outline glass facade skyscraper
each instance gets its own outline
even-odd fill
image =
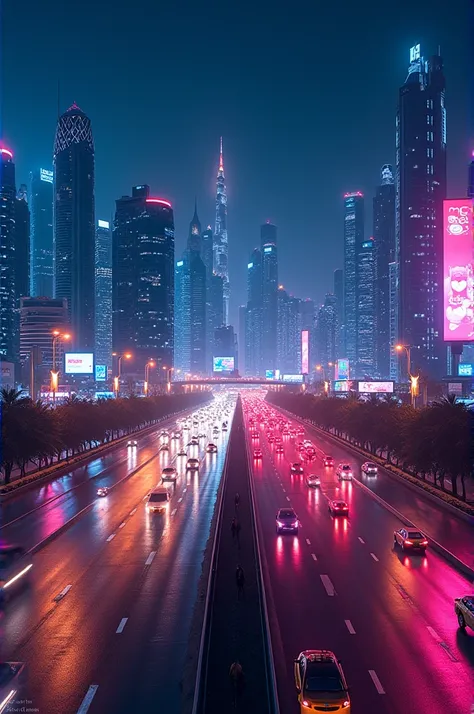
[[[278,311],[278,269],[277,246],[277,227],[268,221],[261,226],[262,285],[262,318],[263,340],[262,344],[263,360],[263,366],[265,370],[274,370],[276,366]]]
[[[224,309],[223,307],[225,325],[229,324],[229,307],[230,291],[229,278],[228,255],[227,211],[227,196],[224,171],[223,154],[223,145],[221,136],[220,143],[220,148],[219,163],[216,187],[216,213],[214,239],[214,272],[223,279]]]
[[[247,268],[247,306],[246,325],[245,348],[245,366],[246,374],[250,376],[264,376],[263,353],[263,325],[262,258],[260,249],[253,249]]]
[[[376,326],[375,303],[375,261],[374,240],[371,238],[362,242],[357,251],[357,289],[356,293],[357,315],[357,341],[356,364],[356,377],[374,377],[376,361]]]
[[[206,289],[206,267],[201,256],[201,225],[197,213],[197,205],[189,227],[187,254],[188,254],[190,281],[190,321],[191,339],[190,343],[191,353],[191,372],[195,374],[204,375],[206,371],[206,300],[207,296]]]
[[[186,252],[182,259],[176,262],[175,269],[175,312],[174,335],[174,365],[176,370],[180,370],[183,374],[181,376],[191,372],[191,320],[190,297],[190,277],[188,256]]]
[[[30,255],[30,295],[40,297],[52,297],[54,289],[53,280],[53,171],[41,168],[30,174],[30,198],[31,230]]]
[[[411,348],[412,373],[421,372],[430,378],[441,378],[446,372],[445,350],[442,333],[442,290],[443,240],[442,223],[443,201],[446,197],[446,129],[445,84],[442,57],[435,55],[425,62],[419,44],[410,49],[410,61],[407,78],[400,89],[396,129],[396,254],[399,269],[398,340]]]
[[[354,366],[357,356],[357,251],[364,239],[364,198],[361,192],[345,193],[344,200],[344,331],[345,355]]]
[[[301,300],[290,295],[286,291],[283,286],[279,286],[277,295],[278,301],[277,355],[276,366],[282,373],[295,374],[301,372]]]
[[[334,283],[334,293],[336,300],[337,322],[338,320],[336,338],[336,359],[343,358],[345,354],[344,335],[344,288],[343,269],[338,269],[334,271],[333,285]]]
[[[95,220],[94,197],[94,146],[90,119],[74,103],[58,120],[54,145],[54,272],[55,298],[67,300],[73,348],[79,351],[93,351],[95,334]]]
[[[16,334],[17,318],[15,296],[15,206],[16,199],[15,170],[12,151],[0,147],[0,197],[2,210],[0,212],[0,253],[3,267],[0,271],[0,359],[14,361],[18,358],[15,353],[17,344]]]
[[[317,359],[323,368],[322,374],[325,376],[331,374],[328,367],[329,362],[335,363],[336,359],[337,332],[338,328],[337,309],[337,300],[334,294],[326,293],[324,304],[319,308],[317,316],[316,333],[316,343],[317,347],[316,354]]]
[[[389,266],[395,259],[395,186],[392,166],[387,164],[382,167],[381,174],[381,184],[377,187],[376,194],[373,200],[373,222],[375,257],[375,311],[377,323],[376,338],[376,371],[378,376],[383,379],[390,379],[390,355],[395,346],[390,340],[390,289]]]
[[[95,364],[104,365],[112,369],[112,353],[113,349],[112,342],[112,237],[109,221],[98,220],[96,231],[95,262],[95,288],[96,292],[95,303]]]

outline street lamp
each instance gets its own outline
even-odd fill
[[[117,398],[118,398],[120,389],[121,365],[123,357],[127,360],[132,359],[132,354],[127,352],[128,353],[119,354],[113,351],[112,356],[118,357],[117,366],[118,373],[116,377],[114,377],[114,390]]]
[[[56,370],[56,346],[58,342],[62,340],[66,341],[72,338],[69,333],[61,333],[61,331],[56,329],[52,331],[52,365],[50,385],[50,390],[53,396],[53,405],[56,400],[56,392],[58,391],[59,377],[59,370]]]
[[[416,407],[416,398],[419,393],[419,375],[415,376],[411,374],[411,346],[399,344],[395,345],[395,350],[400,353],[405,350],[407,357],[407,373],[409,378],[410,386],[411,403],[412,407]]]
[[[146,363],[145,368],[145,372],[144,391],[144,395],[148,397],[148,385],[149,373],[149,369],[155,366],[156,363],[152,360],[150,360]]]

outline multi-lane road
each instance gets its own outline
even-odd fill
[[[0,538],[32,549],[82,510],[82,515],[35,554],[31,587],[10,601],[0,616],[0,659],[25,661],[28,680],[21,694],[37,711],[58,714],[151,711],[159,703],[160,710],[172,714],[181,710],[181,680],[186,657],[188,638],[206,544],[225,457],[229,431],[213,435],[215,403],[198,410],[211,418],[186,432],[180,440],[169,439],[169,451],[159,451],[161,429],[174,429],[174,421],[163,423],[155,434],[138,439],[138,449],[117,449],[66,476],[5,503]],[[178,470],[177,483],[170,486],[172,496],[167,516],[147,514],[144,498],[159,481],[162,467],[173,464]],[[177,455],[178,450],[190,440],[192,432],[205,431],[197,447],[187,447],[187,455],[201,459],[199,473],[186,472],[186,457]],[[112,487],[106,499],[95,496],[98,486]],[[205,448],[210,440],[218,445],[218,454],[207,454]],[[226,407],[231,422],[234,404]]]
[[[252,460],[252,465],[265,570],[265,585],[270,618],[281,711],[287,714],[298,711],[293,675],[293,661],[303,649],[331,649],[340,658],[351,689],[352,713],[382,712],[386,714],[427,714],[468,713],[474,698],[474,635],[459,631],[453,608],[453,598],[470,591],[473,587],[444,560],[428,549],[427,557],[405,555],[393,549],[393,533],[402,524],[368,493],[350,482],[338,482],[333,469],[323,469],[320,453],[329,451],[329,447],[308,430],[301,439],[311,439],[318,450],[318,457],[304,470],[321,474],[321,488],[308,488],[303,478],[290,476],[290,462],[300,460],[295,442],[284,436],[284,454],[278,456],[267,438],[269,429],[258,425],[259,442],[264,458]],[[275,517],[278,507],[293,506],[302,524],[298,536],[276,536]],[[334,519],[328,512],[328,499],[337,496],[347,500],[350,510],[349,518]],[[426,514],[421,497],[420,506],[410,503],[408,516],[417,521]],[[337,460],[343,456],[358,468],[358,462],[348,450],[330,448]],[[448,533],[455,533],[456,519],[445,512],[442,519]],[[246,397],[246,412],[257,403],[255,398]],[[249,449],[254,449],[247,427]],[[261,409],[276,413],[273,407],[265,406]]]

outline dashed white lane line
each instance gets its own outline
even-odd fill
[[[178,500],[178,503],[181,503],[183,499],[181,496]]]
[[[94,684],[90,686],[76,714],[86,714],[88,711],[99,686]]]
[[[68,584],[54,599],[54,601],[59,601],[63,599],[67,594],[72,587],[72,584]]]
[[[149,566],[150,565],[151,565],[156,554],[156,551],[152,551],[149,555],[146,561],[145,560],[145,565]]]
[[[290,500],[290,499],[287,495],[286,497],[289,502]]]
[[[121,634],[123,631],[128,620],[128,618],[122,618],[116,631],[116,634]]]
[[[115,537],[116,534],[114,533],[112,534],[107,538],[107,542],[108,542],[112,541]]]
[[[368,670],[371,678],[374,684],[376,689],[379,694],[385,694],[385,691],[375,671],[373,670]]]
[[[137,509],[138,508],[134,508],[130,513],[130,516],[132,516],[136,513]]]
[[[337,593],[335,593],[335,589],[328,575],[324,574],[320,574],[320,578],[325,588],[328,595],[329,596],[333,596]]]
[[[187,491],[187,487],[183,489],[183,494]]]
[[[351,635],[355,635],[356,633],[356,632],[351,622],[351,621],[346,619],[345,622],[346,626],[348,630]]]
[[[371,552],[370,554],[374,561],[379,562],[379,560],[377,556],[373,553]]]
[[[122,522],[119,526],[120,529],[124,527],[126,524],[125,522]]]
[[[309,539],[306,539],[306,543],[309,545],[311,545],[311,543]]]
[[[171,515],[172,516],[174,516],[176,514],[177,510],[177,508],[176,508],[172,510]]]
[[[311,555],[314,561],[317,562],[317,557],[313,552]]]
[[[441,642],[441,638],[431,626],[427,626],[427,628],[429,632],[432,636],[438,643]]]
[[[365,542],[359,535],[358,540],[359,540],[361,544],[365,544]]]

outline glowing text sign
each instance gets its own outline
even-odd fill
[[[364,382],[358,381],[358,393],[393,393],[394,387],[393,381],[368,382]]]
[[[444,341],[470,342],[474,341],[474,251],[473,228],[473,201],[468,199],[452,199],[443,201],[443,253],[444,257],[443,274],[443,299]]]
[[[309,331],[304,329],[301,333],[301,352],[302,356],[301,369],[302,374],[309,374]]]

